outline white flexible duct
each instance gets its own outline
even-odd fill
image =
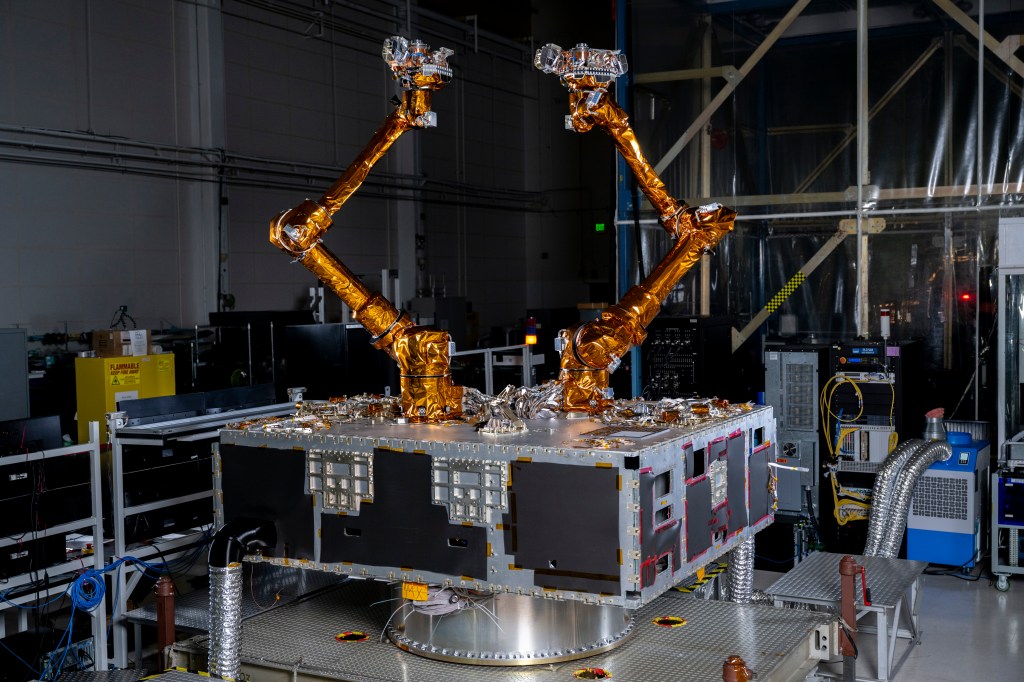
[[[909,505],[917,480],[935,462],[948,460],[952,454],[951,445],[945,441],[932,441],[910,459],[900,472],[893,488],[890,507],[890,515],[891,521],[888,525],[887,533],[878,548],[878,556],[895,558],[898,552],[906,525]]]
[[[749,537],[730,552],[728,572],[728,600],[737,603],[751,603],[753,596],[754,543],[754,537]]]
[[[908,460],[928,444],[922,439],[911,439],[903,442],[889,454],[877,472],[872,492],[871,505],[866,543],[862,554],[869,556],[877,555],[884,535],[888,520],[893,487],[898,475]]]
[[[240,670],[241,614],[241,603],[243,582],[242,575],[242,563],[232,563],[225,567],[209,566],[210,588],[209,659],[208,666],[211,679],[238,679]]]

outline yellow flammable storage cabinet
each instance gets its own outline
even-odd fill
[[[88,441],[88,422],[97,420],[100,424],[101,443],[106,443],[105,414],[116,410],[117,401],[175,395],[175,373],[173,353],[147,355],[110,357],[76,357],[75,362],[78,433],[79,444]]]

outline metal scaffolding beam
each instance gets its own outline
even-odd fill
[[[903,88],[911,79],[941,47],[942,43],[941,39],[935,39],[913,63],[875,104],[870,110],[868,116],[868,121],[872,120]],[[857,136],[857,127],[852,127],[843,138],[822,160],[814,170],[794,189],[793,193],[801,193],[806,191],[810,186],[821,174],[849,145]]]
[[[1001,42],[986,31],[950,0],[933,0],[933,2],[977,39],[982,35],[982,41],[986,48],[996,55],[1020,76],[1024,78],[1024,63],[1013,54],[1016,49],[1020,47],[1020,36],[1011,36]]]
[[[655,171],[660,174],[679,154],[708,122],[712,116],[728,98],[739,84],[753,69],[806,7],[811,0],[799,0],[779,22],[739,69],[737,78],[726,83],[709,104],[655,166]]]

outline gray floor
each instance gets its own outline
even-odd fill
[[[987,577],[971,583],[951,576],[923,575],[922,580],[921,613],[921,642],[909,654],[906,661],[895,678],[896,682],[958,682],[988,680],[1024,680],[1024,577],[1016,576],[1011,579],[1009,592],[998,592]],[[873,635],[861,634],[858,675],[874,676],[875,654]],[[763,571],[755,571],[755,587],[762,589],[774,582],[782,574]],[[901,642],[897,646],[896,659],[903,655],[907,645]],[[842,670],[837,666],[832,669],[837,673]]]
[[[1009,592],[998,592],[987,577],[971,583],[951,576],[923,575],[922,579],[921,614],[921,642],[911,652],[895,678],[896,682],[961,682],[979,680],[1024,680],[1024,579],[1012,577]],[[875,660],[873,635],[862,635],[858,675],[874,676]],[[780,574],[757,571],[754,586],[763,587],[772,583]],[[896,653],[897,661],[906,650],[906,644],[899,643]]]
[[[1012,580],[1010,591],[1005,593],[995,590],[990,580],[983,578],[975,582],[967,582],[954,577],[924,575],[921,610],[921,644],[911,653],[897,679],[901,681],[959,682],[967,680],[1024,680],[1024,581]]]

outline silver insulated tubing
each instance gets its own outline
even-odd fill
[[[952,454],[952,448],[947,441],[932,441],[914,455],[910,459],[900,472],[893,488],[890,507],[890,523],[886,524],[888,531],[878,549],[878,557],[896,558],[906,525],[909,505],[917,480],[935,462],[948,460]]]
[[[889,519],[890,503],[894,484],[901,470],[909,459],[928,444],[920,439],[909,439],[898,445],[886,458],[877,473],[872,492],[870,515],[866,542],[863,555],[874,556],[878,553]]]
[[[750,604],[753,598],[754,546],[754,537],[749,537],[729,553],[728,583],[728,590],[729,600],[736,603]]]
[[[210,676],[215,679],[238,679],[240,672],[241,619],[241,603],[243,583],[242,563],[232,562],[225,568],[209,566],[210,590],[209,656],[208,664]]]

